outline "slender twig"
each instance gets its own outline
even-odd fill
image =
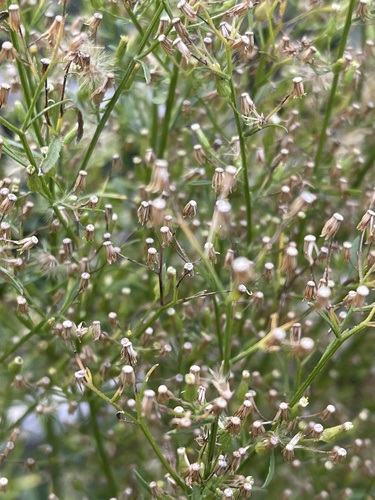
[[[99,122],[82,161],[80,169],[84,171],[87,167],[98,141],[107,122],[111,115],[115,105],[123,92],[126,88],[133,73],[136,68],[137,63],[136,59],[142,52],[147,43],[150,36],[159,21],[162,10],[164,5],[160,4],[155,12],[154,16],[151,21],[140,42],[139,41],[138,49],[135,55],[129,62],[124,75],[115,92],[111,99],[108,103],[104,112]]]
[[[322,125],[320,129],[320,136],[317,150],[315,158],[315,175],[318,175],[318,173],[322,159],[327,136],[327,132],[333,110],[340,74],[340,70],[336,69],[332,80],[331,89]],[[342,33],[337,56],[337,60],[341,59],[344,53],[352,22],[352,17],[355,4],[355,0],[350,0],[347,13],[345,25]]]

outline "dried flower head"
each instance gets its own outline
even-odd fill
[[[137,360],[137,353],[133,347],[132,343],[129,339],[125,337],[126,338],[122,338],[120,342],[121,346],[121,359],[126,359],[129,363],[132,366],[136,364]]]
[[[146,389],[144,392],[143,397],[141,403],[141,410],[142,416],[150,416],[152,410],[155,403],[155,393],[154,391],[150,389]]]
[[[185,206],[182,213],[184,218],[185,217],[193,218],[196,216],[197,212],[197,202],[194,200],[190,200]]]
[[[332,217],[326,222],[323,228],[320,236],[325,238],[325,240],[332,238],[335,236],[340,226],[344,219],[342,215],[338,213],[334,213]]]
[[[5,61],[12,62],[17,58],[18,58],[18,54],[14,47],[12,43],[8,41],[7,41],[2,44],[2,47],[0,53],[0,67]]]
[[[244,257],[239,257],[234,259],[232,265],[232,270],[234,282],[238,284],[242,284],[254,278],[253,270],[254,268],[254,263],[248,259]]]
[[[300,77],[295,77],[293,80],[293,85],[292,94],[293,98],[301,98],[307,94],[304,92],[303,79]]]
[[[3,107],[7,106],[8,102],[9,94],[10,94],[11,86],[5,83],[2,83],[0,87],[0,109]]]
[[[185,0],[180,0],[177,5],[177,8],[181,10],[181,12],[189,21],[194,22],[198,19],[197,18],[196,12],[192,6]]]

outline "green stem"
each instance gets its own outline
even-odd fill
[[[147,43],[152,32],[159,21],[164,6],[160,4],[157,9],[154,16],[145,32],[143,37],[140,42],[135,56],[130,60],[123,77],[116,91],[108,104],[91,140],[83,159],[80,169],[85,170],[87,166],[102,132],[114,108],[116,103],[125,89],[137,63],[136,59],[142,52]]]
[[[296,404],[303,395],[309,386],[319,373],[321,373],[323,369],[341,345],[343,341],[335,337],[331,342],[317,364],[309,375],[304,382],[300,385],[298,389],[295,393],[289,404],[291,408]]]
[[[24,344],[31,338],[33,337],[33,335],[42,330],[48,322],[47,320],[44,320],[35,325],[33,329],[31,330],[25,335],[16,343],[11,346],[0,358],[0,364],[1,364],[10,356],[15,352]]]
[[[31,96],[34,95],[34,99],[39,96],[35,96],[35,87],[32,74],[29,68],[28,64],[22,61],[17,58],[16,62],[18,73],[20,79],[22,91],[24,96],[28,111],[33,110],[31,107],[34,102]],[[33,122],[33,129],[39,145],[41,148],[44,144],[44,140],[41,131],[41,123]],[[14,31],[10,30],[10,36],[13,44],[18,53],[20,53],[20,49],[17,36]]]
[[[373,167],[375,160],[375,147],[373,146],[372,145],[372,149],[365,163],[362,168],[358,173],[352,185],[353,188],[358,188],[361,182],[368,171]]]
[[[4,118],[0,116],[0,123],[7,128],[13,132],[19,137],[30,164],[36,167],[36,163],[33,154],[26,137],[24,132],[18,128],[16,127]]]
[[[230,368],[231,364],[230,357],[231,348],[232,326],[232,309],[233,305],[232,301],[229,296],[226,309],[226,319],[224,335],[224,373],[228,375]]]
[[[169,134],[169,126],[171,119],[173,109],[174,105],[175,96],[179,73],[179,66],[180,65],[176,64],[173,69],[171,80],[169,86],[168,96],[167,98],[165,114],[163,120],[163,124],[158,152],[158,158],[163,158],[166,147]],[[181,59],[180,55],[177,59],[177,63],[179,63]]]
[[[94,401],[90,399],[91,424],[91,428],[96,442],[96,446],[102,463],[102,467],[107,480],[108,486],[108,495],[112,496],[116,496],[117,492],[117,489],[115,481],[112,470],[110,466],[110,461],[107,455],[103,442],[102,436],[97,422],[96,415],[96,411]]]
[[[153,450],[164,467],[170,475],[186,494],[189,490],[189,488],[180,477],[173,468],[172,468],[155,441],[147,426],[142,419],[139,421],[139,425],[143,433]]]
[[[48,462],[49,462],[50,471],[53,489],[53,492],[60,497],[64,497],[62,489],[63,482],[61,472],[61,466],[59,463],[59,456],[60,458],[59,449],[60,439],[56,435],[54,427],[54,422],[51,416],[47,416],[46,423],[46,437],[47,441],[51,446],[51,451]]]
[[[327,136],[327,130],[329,125],[337,90],[340,75],[340,71],[336,69],[331,86],[331,90],[326,108],[317,150],[315,158],[315,172],[316,174],[321,164],[325,144]],[[352,18],[355,2],[355,0],[350,0],[344,28],[342,35],[337,57],[338,60],[342,58],[344,53],[351,25]]]
[[[213,302],[215,318],[215,324],[217,337],[218,341],[218,345],[220,353],[222,359],[224,359],[223,342],[222,336],[222,332],[220,320],[220,313],[218,304],[215,296],[212,297]]]
[[[365,328],[367,327],[375,314],[375,305],[373,305],[369,314],[366,319],[351,329],[341,334],[341,338],[334,338],[329,345],[315,367],[304,382],[300,386],[292,398],[290,402],[291,407],[295,405],[303,395],[316,376],[319,375],[341,345],[349,338],[357,334]]]
[[[207,452],[206,471],[206,475],[205,473],[206,478],[210,477],[213,467],[213,460],[215,452],[217,435],[218,427],[218,422],[219,418],[217,416],[211,425],[211,427],[209,437],[208,447]]]
[[[229,84],[231,91],[231,96],[232,100],[231,104],[234,112],[234,117],[237,130],[237,134],[239,138],[242,171],[244,186],[244,192],[246,211],[246,218],[247,222],[246,227],[246,242],[248,247],[251,243],[252,239],[252,204],[248,170],[247,165],[247,159],[245,143],[242,129],[242,125],[236,105],[236,95],[232,75],[232,52],[230,48],[227,48],[227,66],[229,78]]]

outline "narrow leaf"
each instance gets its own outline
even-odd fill
[[[142,60],[138,60],[137,58],[137,62],[141,65],[143,72],[146,84],[149,84],[151,80],[151,75],[148,67]]]
[[[269,484],[270,484],[273,478],[275,471],[275,458],[274,453],[272,450],[270,457],[270,462],[269,467],[268,474],[262,488],[267,488]]]
[[[58,161],[60,154],[62,146],[62,141],[60,137],[54,137],[49,145],[48,150],[46,157],[42,160],[41,167],[43,173],[46,173],[54,167]]]
[[[140,485],[146,490],[149,495],[153,494],[152,493],[150,488],[147,482],[146,481],[137,470],[134,469],[134,472]]]

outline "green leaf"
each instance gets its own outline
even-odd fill
[[[144,379],[141,389],[140,393],[140,397],[142,397],[145,390],[147,386],[148,381],[150,377],[153,372],[159,365],[160,364],[154,364],[147,373]]]
[[[46,157],[42,160],[41,167],[43,173],[48,173],[56,164],[60,156],[62,145],[62,141],[60,137],[54,137],[49,145],[48,150]]]
[[[140,485],[145,489],[150,496],[151,496],[152,493],[150,488],[147,482],[135,468],[134,471],[134,472]]]
[[[166,103],[168,97],[166,92],[161,92],[161,93],[154,96],[152,100],[152,103],[158,105]]]
[[[191,495],[192,500],[199,500],[203,498],[201,492],[201,487],[197,486],[196,485],[193,489],[192,496]]]
[[[269,467],[268,474],[262,488],[267,488],[268,486],[271,482],[273,478],[275,471],[275,458],[273,450],[270,456],[270,462]]]
[[[6,282],[10,283],[18,293],[19,295],[23,295],[24,293],[22,285],[20,285],[16,279],[4,268],[0,266],[0,278],[1,278]]]
[[[151,80],[151,75],[148,67],[144,62],[144,61],[136,59],[136,60],[141,66],[143,71],[146,84],[149,84]]]
[[[91,4],[95,9],[99,9],[103,7],[103,2],[100,0],[90,0]]]

